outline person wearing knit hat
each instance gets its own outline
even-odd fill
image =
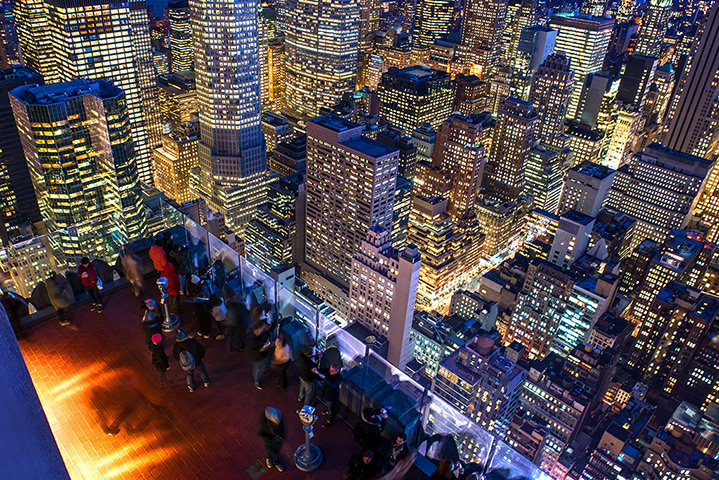
[[[258,433],[264,443],[265,449],[266,463],[268,468],[276,467],[281,473],[285,469],[280,460],[280,452],[285,433],[285,429],[281,413],[278,409],[271,407],[267,407],[262,415],[258,429]]]
[[[160,388],[163,388],[166,382],[166,371],[170,368],[168,359],[164,349],[163,337],[161,333],[155,333],[151,335],[151,340],[148,346],[152,356],[152,365],[160,374]]]
[[[194,372],[196,368],[199,372],[205,387],[209,387],[210,383],[210,379],[203,361],[205,354],[205,349],[203,345],[195,339],[190,337],[182,330],[178,329],[176,335],[176,341],[173,350],[173,355],[187,375],[187,385],[190,392],[194,392],[196,387]]]

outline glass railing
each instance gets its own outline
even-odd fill
[[[337,349],[348,376],[356,373],[358,387],[348,401],[348,409],[356,414],[365,406],[389,406],[388,432],[404,428],[411,442],[418,446],[429,436],[438,435],[449,437],[454,441],[460,460],[468,464],[477,464],[488,478],[508,478],[547,479],[551,478],[493,434],[483,429],[448,403],[385,360],[371,349],[367,350],[365,343],[329,319],[306,299],[282,285],[201,226],[164,201],[148,220],[151,233],[156,235],[169,230],[175,243],[187,245],[193,270],[204,269],[218,290],[226,283],[234,286],[242,284],[272,304],[278,318],[289,320],[293,327],[302,327],[304,340],[315,343],[320,350]],[[79,233],[91,231],[87,225],[38,237],[0,251],[0,266],[3,270],[4,288],[32,301],[32,291],[50,270],[74,272],[78,261],[83,256],[100,259],[113,266],[122,246],[112,242],[114,235],[101,241],[96,233]],[[144,238],[143,243],[149,248],[150,241]]]

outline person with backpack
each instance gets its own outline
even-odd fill
[[[87,292],[92,303],[91,311],[97,310],[98,314],[103,312],[104,308],[98,287],[99,283],[96,268],[90,261],[88,257],[83,257],[77,271],[77,275],[81,280],[84,290]]]
[[[209,387],[210,383],[210,379],[203,361],[205,354],[205,349],[203,345],[195,339],[190,337],[179,328],[176,334],[176,341],[173,350],[173,355],[187,375],[187,385],[190,392],[194,392],[196,387],[194,373],[195,369],[199,370],[201,378],[205,387]]]
[[[281,412],[277,409],[268,406],[261,417],[258,429],[258,434],[263,440],[265,449],[266,463],[268,468],[276,468],[282,473],[285,469],[280,460],[280,452],[285,434],[285,429]]]

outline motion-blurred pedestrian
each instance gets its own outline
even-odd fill
[[[280,458],[280,452],[285,434],[285,429],[281,412],[275,408],[267,407],[263,413],[259,423],[258,432],[264,443],[267,468],[276,468],[282,473],[285,469]]]

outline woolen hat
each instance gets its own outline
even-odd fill
[[[152,309],[156,308],[156,304],[155,300],[151,299],[146,299],[144,302],[147,307],[148,308]]]
[[[176,337],[177,341],[181,341],[185,340],[189,338],[186,333],[181,330],[178,330],[176,334]]]
[[[151,336],[151,341],[155,344],[159,344],[162,340],[162,336],[160,333],[156,333]]]

